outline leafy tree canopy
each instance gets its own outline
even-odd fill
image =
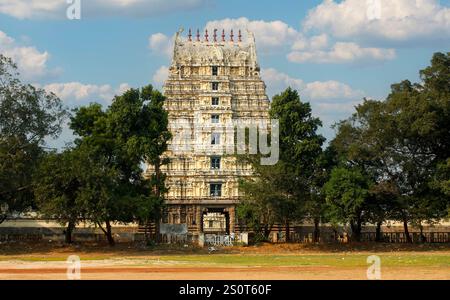
[[[46,137],[57,137],[60,132],[62,123],[67,115],[60,99],[54,95],[31,85],[22,83],[19,78],[16,65],[8,58],[0,54],[0,208],[0,223],[9,215],[22,212],[33,205],[33,196],[31,183],[32,179],[32,174],[43,151],[43,142]]]

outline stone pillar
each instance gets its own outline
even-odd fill
[[[229,223],[230,233],[234,233],[235,231],[235,207],[233,206],[228,209],[229,213],[229,219],[230,225]]]
[[[198,244],[200,247],[204,247],[205,245],[205,234],[203,233],[199,233],[198,240]]]
[[[197,206],[196,209],[196,218],[197,232],[199,233],[203,232],[202,227],[202,218],[203,208],[201,206]]]

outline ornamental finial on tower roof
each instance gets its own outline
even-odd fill
[[[242,37],[241,30],[239,30],[238,35],[238,41],[241,42],[242,42]]]
[[[197,30],[196,37],[196,41],[199,42],[200,40],[200,33],[198,28]]]
[[[192,32],[190,28],[189,30],[188,37],[189,41],[192,41]]]
[[[214,41],[215,42],[217,42],[217,29],[214,29],[214,35],[213,33]]]
[[[205,36],[203,37],[205,37],[205,41],[208,42],[209,40],[208,41],[209,34],[208,36],[208,31],[206,28],[205,32]]]
[[[232,43],[234,40],[234,38],[233,29],[231,29],[230,40]]]
[[[223,28],[222,33],[222,42],[225,42],[225,31]]]

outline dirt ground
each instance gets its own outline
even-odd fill
[[[133,245],[119,245],[113,248],[102,245],[76,245],[72,246],[41,244],[0,244],[0,279],[67,279],[67,256],[76,255],[81,258],[80,279],[117,279],[136,280],[158,279],[181,280],[185,279],[198,280],[240,280],[323,279],[328,280],[367,279],[367,265],[365,258],[371,255],[378,255],[382,257],[381,272],[382,279],[417,279],[450,280],[450,245],[377,245],[371,244],[349,245],[301,245],[297,244],[281,245],[272,245],[268,244],[248,247],[239,247],[219,249],[213,253],[208,253],[207,249],[162,246],[149,249]]]
[[[81,272],[81,279],[90,280],[102,279],[105,280],[147,280],[315,280],[366,280],[366,268],[307,267],[271,267],[249,268],[190,268],[186,267],[180,268],[170,268],[156,267],[152,268],[132,267],[124,267],[116,268],[83,268]],[[389,268],[383,269],[381,279],[392,280],[450,280],[450,268],[443,269],[422,267],[418,268]],[[47,268],[38,269],[0,269],[0,279],[5,280],[10,280],[14,279],[23,280],[27,279],[34,280],[46,279],[63,280],[67,279],[66,269],[62,268]]]

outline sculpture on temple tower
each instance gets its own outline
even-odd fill
[[[172,61],[168,77],[164,85],[164,93],[166,100],[164,106],[169,116],[169,126],[174,136],[165,155],[170,159],[170,163],[163,171],[167,176],[166,212],[162,222],[187,224],[189,231],[193,234],[233,233],[239,230],[234,207],[240,200],[238,180],[240,176],[252,176],[252,172],[248,167],[238,164],[235,157],[223,155],[218,152],[202,152],[197,149],[197,142],[211,146],[213,140],[219,145],[228,141],[225,134],[211,131],[211,124],[214,120],[214,130],[219,130],[225,124],[242,120],[268,120],[269,101],[265,91],[265,85],[260,77],[257,59],[254,34],[249,31],[246,39],[242,37],[242,32],[238,31],[237,39],[234,41],[234,31],[230,29],[229,42],[226,41],[225,30],[222,29],[221,40],[217,35],[217,30],[213,28],[213,38],[209,39],[208,29],[205,29],[204,41],[200,37],[200,30],[197,30],[194,40],[190,29],[186,38],[181,36],[184,29],[180,29],[175,35]],[[186,147],[179,147],[177,137],[181,131],[179,127],[180,121],[184,119],[183,134],[191,139]],[[148,172],[151,174],[151,165]]]

